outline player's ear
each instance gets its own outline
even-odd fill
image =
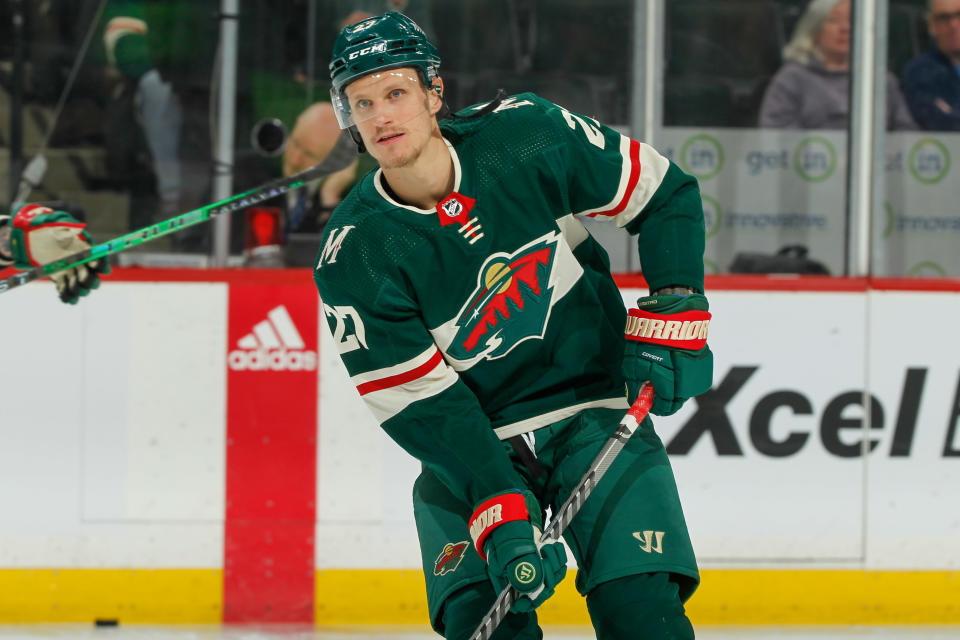
[[[432,115],[439,112],[442,106],[443,101],[444,85],[442,78],[437,77],[432,80],[430,88],[428,92],[430,101]]]

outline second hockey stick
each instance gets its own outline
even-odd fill
[[[132,232],[59,260],[23,271],[0,281],[0,293],[4,292],[37,279],[105,257],[211,219],[217,216],[251,206],[301,187],[308,182],[336,172],[348,166],[357,155],[355,144],[347,133],[342,133],[336,144],[324,160],[312,167],[292,176],[275,180],[256,188],[204,206]]]
[[[560,536],[578,512],[599,481],[610,467],[618,454],[648,414],[653,402],[654,393],[653,386],[646,381],[641,387],[636,400],[621,421],[615,432],[610,437],[562,506],[558,510],[552,521],[545,529],[542,536],[540,545],[560,540]],[[509,584],[500,594],[470,638],[470,640],[489,640],[518,597],[518,592]]]

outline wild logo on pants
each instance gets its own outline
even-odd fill
[[[434,571],[434,575],[441,576],[455,571],[463,559],[465,551],[470,545],[470,541],[462,541],[457,543],[447,543],[435,562]]]

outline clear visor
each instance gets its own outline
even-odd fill
[[[400,68],[374,72],[363,76],[351,83],[341,92],[331,89],[331,100],[340,128],[345,129],[376,117],[382,117],[397,124],[402,124],[420,115],[429,108],[419,74],[414,69]]]

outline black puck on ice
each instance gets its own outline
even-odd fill
[[[94,623],[96,627],[115,627],[119,625],[119,621],[116,619],[111,619],[99,618],[95,619]]]

